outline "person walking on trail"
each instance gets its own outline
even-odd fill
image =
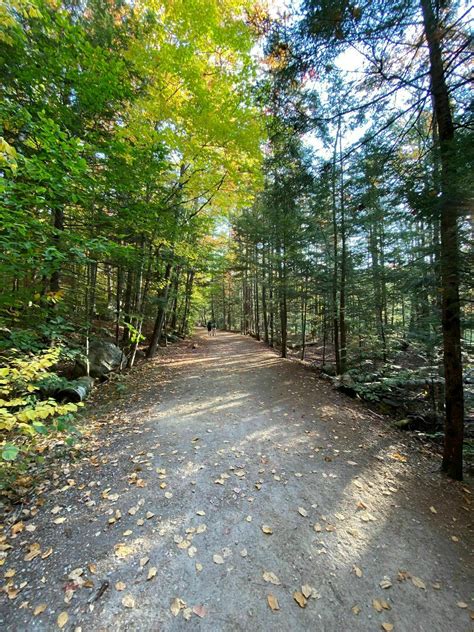
[[[212,324],[212,336],[216,336],[216,324],[214,321]]]
[[[209,336],[211,335],[212,329],[213,324],[212,321],[208,321],[207,325],[208,335]]]

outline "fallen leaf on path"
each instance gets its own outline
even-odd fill
[[[301,608],[305,608],[307,603],[307,600],[304,595],[300,592],[296,591],[293,593],[293,597],[296,602]]]
[[[381,625],[382,629],[386,632],[392,632],[394,628],[393,624],[389,623],[382,623]]]
[[[458,607],[463,609],[468,608],[468,604],[462,601],[458,601],[457,604]]]
[[[204,516],[206,515],[205,511],[201,510],[197,510],[199,511],[196,511],[196,514],[200,516]]]
[[[127,608],[134,608],[135,606],[135,600],[133,596],[129,594],[130,595],[125,595],[122,599],[122,605]]]
[[[59,517],[54,520],[53,519],[53,523],[57,525],[62,524],[66,521],[66,517],[62,516],[63,517]]]
[[[147,580],[150,580],[156,576],[157,572],[157,568],[155,567],[150,567],[148,571]]]
[[[379,582],[379,586],[384,589],[388,589],[388,588],[392,587],[392,583],[390,579],[386,576],[384,576],[384,578]]]
[[[263,578],[265,582],[267,582],[271,583],[275,585],[280,585],[281,583],[279,579],[273,572],[265,571],[263,573]]]
[[[353,565],[352,569],[355,575],[360,578],[361,577],[363,576],[363,573],[359,566]]]
[[[240,555],[243,557],[247,557],[248,553],[246,548],[245,548],[240,551]]]
[[[306,517],[308,516],[308,514],[307,510],[302,507],[298,507],[298,511],[301,516]]]
[[[192,607],[192,612],[198,616],[198,617],[203,618],[207,615],[207,609],[202,605],[197,605]]]
[[[421,589],[426,589],[426,585],[425,584],[420,578],[415,576],[411,576],[411,580],[413,584],[417,587]]]
[[[47,604],[46,603],[42,603],[38,605],[37,605],[34,610],[33,612],[34,616],[37,616],[46,610],[47,606]]]
[[[381,603],[378,599],[374,599],[372,602],[372,605],[374,609],[378,612],[382,612],[383,611],[383,607]]]
[[[33,543],[28,547],[28,551],[24,557],[24,561],[31,561],[36,557],[41,554],[40,544],[36,542],[37,543]],[[8,545],[5,545],[9,548],[12,548]]]
[[[219,564],[224,564],[224,560],[222,556],[218,554],[214,554],[213,557],[213,559],[214,563]]]
[[[120,581],[118,581],[115,585],[116,590],[118,591],[122,591],[126,589],[126,585],[124,582]]]
[[[41,559],[47,559],[52,553],[54,548],[50,547],[48,549],[41,554]]]
[[[313,593],[314,589],[309,585],[306,584],[302,586],[301,591],[303,595],[306,599],[309,599]]]
[[[180,610],[186,607],[185,603],[182,599],[178,598],[174,598],[171,602],[170,609],[173,616],[177,616],[179,614]]]
[[[114,546],[116,558],[117,557],[121,559],[122,559],[132,554],[134,549],[130,546],[129,546],[124,543],[119,543]]]
[[[164,496],[166,496],[164,497],[168,499],[172,498],[173,494],[170,492],[165,492]]]
[[[66,624],[69,618],[68,614],[67,612],[64,612],[60,613],[57,619],[57,624],[60,629],[62,629]]]
[[[203,569],[203,565],[201,563],[197,562],[196,561],[195,567],[197,571],[197,572],[201,572]]]
[[[353,613],[353,614],[357,615],[361,612],[361,608],[357,605],[354,605],[351,609],[351,610]]]
[[[322,531],[322,528],[320,523],[315,523],[313,527],[314,531],[318,533]]]
[[[406,462],[407,462],[407,457],[404,456],[397,452],[390,454],[390,456],[391,458],[398,461],[403,463]]]
[[[272,611],[280,610],[279,605],[277,598],[272,594],[267,595],[267,600],[268,604]]]
[[[435,507],[434,506],[430,506],[430,510],[433,514],[437,514],[437,511]]]
[[[142,557],[139,562],[140,566],[140,567],[144,567],[148,562],[150,558],[148,557]]]
[[[269,535],[273,534],[273,531],[271,527],[267,525],[262,525],[261,529],[264,534],[268,534]]]

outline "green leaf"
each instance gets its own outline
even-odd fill
[[[11,444],[5,444],[2,451],[2,459],[6,461],[14,461],[17,457],[19,452],[19,448]]]
[[[46,426],[41,422],[35,420],[32,424],[33,427],[36,432],[43,435],[48,434],[48,430]]]

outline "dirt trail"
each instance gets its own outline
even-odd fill
[[[109,395],[111,403],[90,410],[103,420],[96,452],[66,470],[34,517],[24,517],[36,530],[22,532],[8,542],[13,545],[1,570],[15,569],[14,583],[28,582],[14,600],[2,594],[0,627],[5,630],[56,630],[59,613],[69,614],[63,630],[164,631],[374,631],[384,629],[399,632],[472,631],[470,611],[474,611],[469,502],[466,486],[444,480],[438,473],[439,459],[422,452],[407,436],[391,429],[357,403],[337,393],[301,365],[280,359],[261,344],[239,335],[219,333],[214,339],[200,332],[197,350],[187,341],[133,374],[138,382],[119,404],[112,386],[100,389],[96,405]],[[38,542],[43,555],[52,547],[51,555],[23,561],[29,545]],[[309,592],[313,592],[302,609],[293,598],[295,591]],[[266,599],[272,593],[280,608],[273,612]],[[40,604],[47,604],[45,611],[35,616],[32,611]],[[127,586],[117,591],[118,581]],[[273,533],[263,533],[263,524]]]

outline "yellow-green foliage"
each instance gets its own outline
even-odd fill
[[[20,436],[33,436],[37,433],[44,433],[48,430],[42,421],[61,415],[77,411],[77,404],[61,404],[52,399],[39,399],[37,382],[48,374],[48,370],[57,362],[60,354],[60,348],[54,348],[46,351],[41,354],[27,358],[16,358],[10,361],[7,367],[0,368],[0,430],[4,438],[0,443],[0,447],[4,447],[6,438],[11,441]]]

